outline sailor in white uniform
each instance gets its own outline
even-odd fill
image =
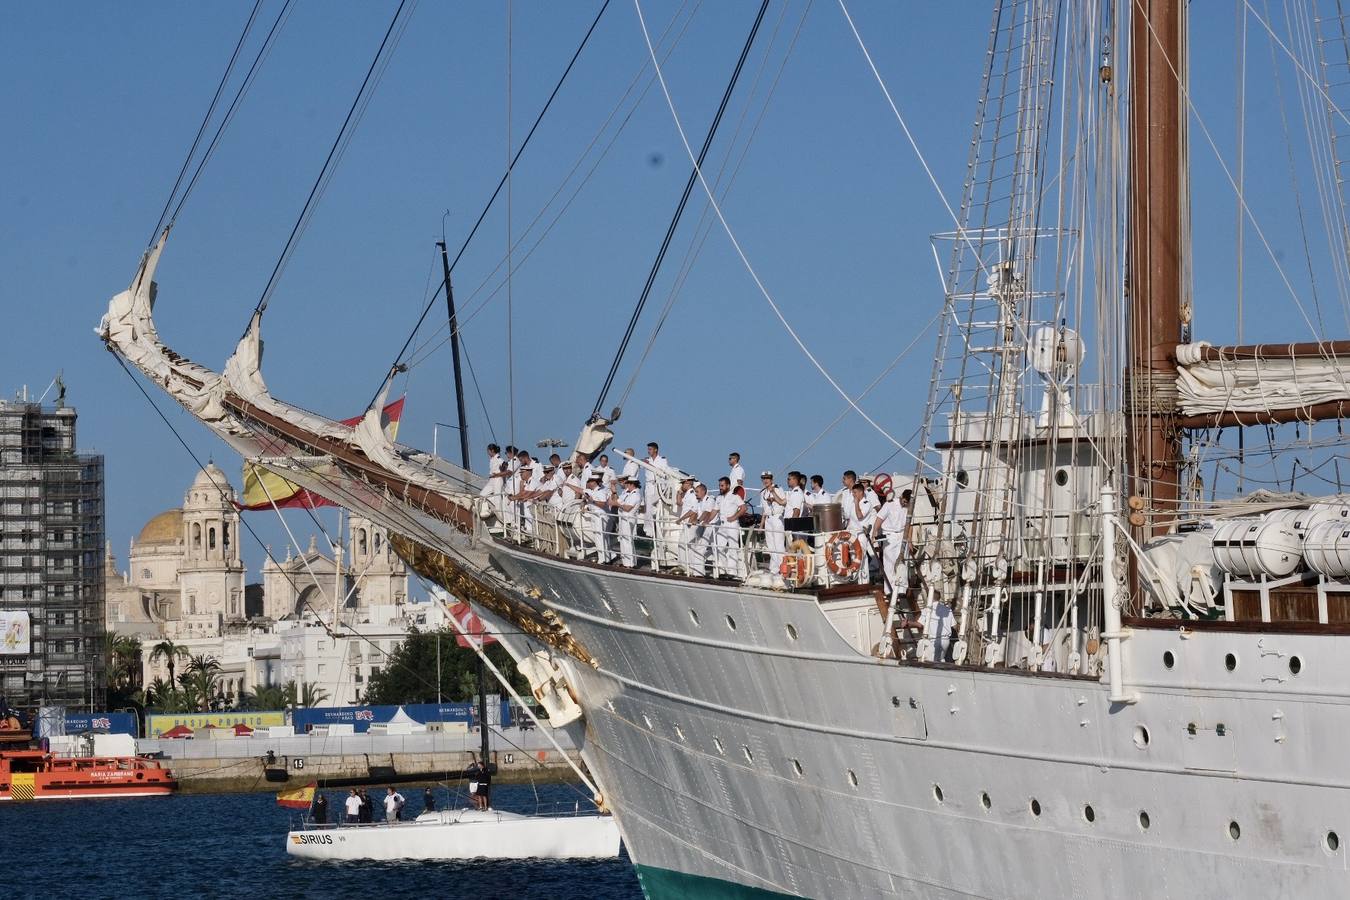
[[[804,486],[805,478],[804,473],[794,470],[788,473],[788,485],[785,495],[785,506],[784,519],[789,520],[804,517],[809,514]],[[800,532],[794,532],[789,539],[794,540],[800,537]]]
[[[644,504],[643,527],[647,536],[653,540],[652,565],[654,569],[659,567],[658,561],[664,557],[665,541],[658,524],[659,519],[658,514],[660,506],[659,481],[669,468],[668,461],[660,453],[658,443],[648,442],[646,464],[643,468],[643,490]]]
[[[535,473],[533,463],[525,462],[521,466],[516,479],[516,492],[510,498],[515,504],[522,536],[533,535],[535,522],[534,509],[534,501],[543,493],[543,482],[541,477]]]
[[[623,454],[625,460],[619,477],[625,481],[629,478],[640,478],[640,466],[636,458],[634,448],[627,448]]]
[[[893,601],[908,589],[908,572],[902,558],[908,522],[908,503],[910,499],[908,490],[899,497],[895,496],[891,479],[885,474],[878,476],[875,483],[879,492],[884,499],[877,512],[873,530],[874,537],[879,537],[882,542],[882,572],[888,591],[889,598]]]
[[[717,558],[717,571],[719,575],[741,579],[745,577],[741,548],[741,527],[738,520],[745,512],[744,502],[732,489],[729,477],[724,477],[719,480],[719,495],[717,499],[717,529],[715,538]]]
[[[677,521],[681,526],[680,544],[678,550],[679,566],[688,574],[703,574],[703,567],[701,559],[696,571],[693,561],[692,548],[699,535],[698,521],[700,517],[699,502],[694,485],[695,478],[687,475],[681,482],[679,513]]]
[[[831,495],[825,491],[823,476],[817,474],[811,476],[809,489],[806,494],[807,513],[811,512],[817,505],[831,502]]]
[[[718,512],[718,496],[711,494],[703,482],[695,482],[695,496],[697,501],[698,525],[696,535],[690,543],[689,559],[693,568],[691,574],[706,576],[708,559],[711,554]]]
[[[587,540],[595,550],[598,562],[609,563],[612,559],[608,546],[608,542],[604,530],[609,508],[610,494],[602,485],[598,474],[592,473],[589,477],[584,495],[585,510],[584,515],[585,531]]]
[[[621,492],[616,499],[618,545],[621,564],[625,567],[632,568],[636,565],[634,545],[638,514],[641,503],[641,497],[636,476],[624,480]]]
[[[492,511],[499,521],[504,517],[504,497],[505,477],[500,447],[495,443],[491,443],[486,447],[489,455],[486,472],[486,479],[478,495],[485,499]]]
[[[870,579],[870,569],[869,564],[872,553],[871,531],[876,515],[875,510],[866,495],[866,488],[859,482],[855,482],[852,486],[850,501],[845,505],[845,517],[847,529],[852,536],[858,539],[863,551],[857,573],[857,583],[866,584]]]
[[[786,495],[773,481],[773,473],[765,471],[761,475],[762,486],[761,493],[761,502],[763,513],[763,525],[766,547],[769,557],[769,572],[774,575],[780,572],[786,549],[786,536],[784,526],[784,516],[787,500]]]
[[[728,476],[733,491],[739,487],[745,489],[745,471],[741,463],[741,458],[738,452],[732,451],[728,456],[729,471]]]

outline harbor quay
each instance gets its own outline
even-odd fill
[[[434,782],[456,777],[475,760],[479,738],[476,732],[401,735],[306,735],[290,737],[239,736],[225,740],[140,739],[136,743],[139,754],[159,755],[178,779],[181,793],[218,793],[277,790],[318,781],[372,778],[372,783],[403,783]],[[499,770],[493,779],[501,783],[570,781],[576,779],[566,759],[535,729],[507,728],[492,734],[492,753]],[[572,762],[580,764],[580,755],[564,733],[554,735]]]

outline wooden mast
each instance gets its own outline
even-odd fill
[[[1143,537],[1166,531],[1178,510],[1181,453],[1179,424],[1176,420],[1176,347],[1181,337],[1182,249],[1181,245],[1182,105],[1178,73],[1182,72],[1181,5],[1177,0],[1131,0],[1131,76],[1128,315],[1128,367],[1125,379],[1131,494],[1144,499],[1147,516]]]

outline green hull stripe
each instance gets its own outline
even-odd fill
[[[661,868],[637,865],[636,871],[645,896],[650,900],[733,900],[781,898],[789,895],[709,877],[689,874]]]

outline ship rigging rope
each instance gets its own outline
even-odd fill
[[[229,80],[242,47],[246,41],[263,0],[255,0],[253,7],[221,77],[169,194],[156,225],[147,243],[152,246],[158,237],[168,215],[171,207],[203,136],[209,124],[224,89]]]
[[[212,136],[193,173],[166,222],[161,217],[161,225],[165,228],[172,227],[206,166],[212,157],[221,138],[231,122],[238,107],[252,86],[260,66],[268,55],[280,30],[288,19],[292,6],[292,0],[287,0],[281,7],[225,113]],[[156,235],[161,231],[157,228]]]
[[[379,67],[388,61],[385,51],[396,28],[402,20],[404,29],[408,20],[400,18],[409,0],[401,0],[398,5],[333,143],[301,210],[255,308],[254,315],[260,315],[265,312],[279,275],[290,257],[296,238],[309,218],[322,188],[328,179],[336,157],[354,129],[353,120],[359,108],[369,101],[368,86],[373,93],[372,77]]]
[[[796,47],[812,5],[812,0],[807,0],[791,39],[765,96],[755,121],[735,163],[731,166],[732,154],[749,115],[751,104],[747,100],[728,145],[728,151],[714,180],[714,190],[720,189],[724,203],[735,183],[762,124],[786,67]],[[624,408],[635,386],[642,368],[654,347],[713,228],[709,215],[709,208],[705,203],[689,244],[668,292],[666,300],[635,367],[616,405]],[[788,9],[784,4],[769,39],[766,51],[748,93],[750,99],[755,96]],[[727,177],[726,186],[722,187],[723,177]]]
[[[450,269],[452,273],[506,184],[513,169],[523,153],[589,40],[611,0],[605,0],[558,80],[521,144],[516,150],[507,168],[450,264]],[[421,326],[440,295],[439,290],[427,303],[395,359],[394,366],[399,365]]]
[[[701,179],[701,168],[715,138],[716,132],[732,96],[766,12],[769,0],[762,0],[761,4],[711,123],[680,198],[647,277],[594,406],[592,417],[598,417],[611,388],[668,250],[693,190],[696,179]],[[664,86],[654,49],[648,39],[653,64],[657,66],[657,74]],[[646,36],[645,22],[642,28]]]
[[[513,265],[512,274],[524,265],[558,224],[606,158],[640,106],[656,79],[652,76],[589,168],[535,241]],[[578,172],[636,88],[649,64],[645,59],[621,97],[553,193],[516,239],[513,249],[519,249]],[[404,364],[410,369],[424,362],[429,355],[448,343],[451,337],[448,320],[433,329]],[[476,307],[466,313],[457,315],[458,327],[454,332],[462,337],[467,327],[506,286],[503,278]],[[504,255],[471,293],[462,300],[466,309],[488,286],[505,265]],[[665,52],[667,58],[680,43],[702,4],[699,0]],[[684,12],[687,0],[670,20],[658,43],[663,42]],[[433,296],[427,303],[435,302]],[[443,282],[436,290],[443,289]]]
[[[648,31],[640,0],[633,0],[648,52],[655,69],[656,75],[687,156],[694,165],[695,174],[733,247],[761,295],[793,341],[814,367],[837,393],[870,425],[885,439],[911,457],[920,465],[932,468],[931,464],[909,450],[861,408],[811,352],[787,320],[763,283],[743,250],[704,176],[681,123]]]

